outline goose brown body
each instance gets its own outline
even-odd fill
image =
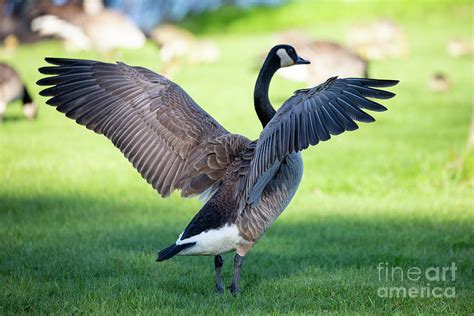
[[[0,100],[6,103],[10,102],[18,98],[22,97],[23,93],[23,84],[21,79],[18,73],[10,66],[4,63],[0,63]]]
[[[4,63],[0,63],[0,123],[2,122],[4,113],[6,110],[8,103],[9,103],[17,99],[21,99],[23,104],[23,111],[25,116],[30,119],[35,118],[38,110],[36,104],[32,100],[29,93],[17,71],[13,67],[9,65]]]
[[[201,108],[175,83],[145,68],[128,66],[122,63],[111,64],[94,61],[51,58],[45,59],[54,66],[40,68],[40,72],[53,76],[41,79],[37,84],[53,86],[42,91],[41,95],[52,97],[46,102],[80,124],[110,139],[148,182],[164,197],[179,189],[184,197],[201,195],[206,202],[184,230],[175,243],[159,252],[158,261],[166,260],[176,255],[215,255],[216,290],[223,292],[220,270],[222,266],[222,254],[236,249],[231,293],[238,293],[238,282],[243,258],[286,207],[296,192],[304,171],[300,151],[343,132],[358,129],[355,121],[372,122],[374,118],[362,110],[385,111],[385,107],[367,98],[387,99],[393,97],[393,93],[373,88],[394,86],[398,81],[355,78],[338,79],[334,77],[314,88],[299,90],[275,112],[267,96],[272,75],[280,68],[309,62],[299,57],[290,45],[277,45],[270,51],[259,74],[254,91],[254,107],[264,129],[257,140],[251,141],[243,136],[230,133]]]

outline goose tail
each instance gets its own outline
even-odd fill
[[[171,258],[179,253],[179,252],[196,244],[194,241],[193,243],[179,244],[180,245],[174,244],[173,244],[166,248],[160,251],[159,252],[156,261],[159,262],[170,259]]]

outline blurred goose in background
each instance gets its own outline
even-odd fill
[[[448,42],[447,49],[448,52],[451,57],[457,57],[470,56],[474,55],[474,39],[467,40],[457,39],[453,39]]]
[[[173,42],[183,42],[183,45],[188,45],[195,40],[194,35],[190,32],[184,29],[172,24],[163,24],[158,26],[153,29],[150,35],[153,41],[155,41],[158,46],[161,47]]]
[[[29,93],[20,76],[14,68],[4,63],[0,63],[0,124],[3,120],[3,116],[9,103],[17,99],[21,99],[23,104],[23,112],[25,116],[29,119],[33,119],[37,117],[38,109],[37,105],[33,102]]]
[[[450,81],[445,74],[438,72],[433,75],[430,79],[428,85],[430,90],[434,92],[444,92],[448,91],[451,87],[451,83]]]
[[[83,50],[88,50],[92,48],[92,43],[89,37],[87,36],[82,28],[74,24],[61,19],[54,15],[44,15],[34,19],[31,25],[32,29],[37,32],[42,36],[53,36],[62,40],[64,44],[65,49],[70,51]]]
[[[333,76],[346,77],[367,77],[368,66],[366,61],[359,56],[348,49],[336,43],[329,41],[324,41],[312,40],[302,32],[294,30],[290,30],[281,34],[277,37],[277,42],[283,42],[288,43],[293,46],[303,55],[314,61],[310,65],[303,67],[291,67],[283,69],[278,73],[283,77],[293,81],[302,82],[306,82],[308,86],[313,86],[324,82],[328,78]]]
[[[101,52],[108,52],[118,48],[136,49],[141,47],[145,44],[146,38],[142,31],[125,15],[117,11],[105,9],[101,0],[84,0],[83,7],[69,6],[65,7],[57,6],[47,7],[43,12],[46,14],[36,17],[32,22],[31,28],[43,36],[54,36],[62,39],[65,43],[66,48],[73,50],[90,49],[92,48]]]
[[[207,113],[179,86],[168,79],[145,68],[118,63],[113,64],[87,60],[46,58],[47,62],[54,65],[38,69],[42,74],[53,75],[37,81],[40,86],[52,86],[41,91],[40,95],[52,97],[46,102],[78,123],[110,139],[148,182],[165,198],[178,188],[183,197],[201,195],[205,203],[173,244],[159,252],[157,261],[167,260],[176,255],[203,255],[214,256],[216,291],[222,293],[224,289],[221,276],[222,254],[235,250],[234,271],[230,292],[235,295],[239,290],[240,273],[244,257],[290,202],[298,187],[303,174],[302,150],[341,133],[358,129],[355,121],[373,122],[374,118],[362,110],[385,111],[385,107],[366,98],[387,99],[393,97],[393,93],[372,87],[392,87],[398,81],[354,78],[340,79],[333,77],[317,87],[297,91],[276,111],[270,102],[268,93],[271,79],[278,69],[309,62],[298,55],[293,47],[286,45],[277,45],[270,50],[259,73],[254,90],[254,107],[263,129],[258,139],[252,141],[243,136],[230,133]]]
[[[31,19],[26,9],[27,5],[26,1],[14,1],[0,0],[0,42],[1,42],[10,49],[15,49],[18,43],[32,43],[40,40],[41,38],[39,35],[32,31],[30,27]]]
[[[348,31],[346,37],[350,47],[361,56],[369,60],[380,60],[388,58],[400,58],[408,56],[409,50],[407,37],[403,28],[390,19],[381,19],[376,21],[368,23],[353,25]]]
[[[54,37],[62,40],[66,49],[71,51],[91,49],[92,43],[82,28],[86,15],[85,9],[82,1],[68,1],[61,5],[55,5],[52,1],[44,0],[35,3],[30,10],[29,14],[32,18],[31,29],[43,37]]]
[[[160,57],[165,66],[163,71],[170,73],[174,68],[178,68],[181,60],[183,60],[189,64],[196,64],[213,63],[218,61],[220,57],[220,51],[216,43],[210,40],[197,40],[191,32],[171,24],[163,24],[153,29],[150,35],[152,39],[160,48]]]

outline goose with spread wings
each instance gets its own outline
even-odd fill
[[[157,261],[167,260],[176,255],[203,255],[214,256],[216,292],[224,292],[221,270],[223,263],[222,254],[236,250],[233,279],[229,289],[234,296],[239,290],[240,272],[244,257],[273,222],[287,206],[297,190],[303,174],[302,150],[341,133],[358,129],[356,122],[373,122],[374,118],[363,110],[383,111],[387,108],[371,99],[387,99],[393,97],[393,93],[378,88],[394,86],[399,81],[358,78],[331,78],[316,87],[296,91],[277,111],[271,105],[268,94],[271,79],[279,68],[310,63],[298,55],[293,47],[286,45],[277,45],[270,50],[259,73],[254,90],[254,108],[264,128],[258,139],[252,141],[241,135],[230,133],[206,112],[179,86],[168,79],[143,67],[129,66],[120,62],[113,64],[96,61],[58,58],[45,58],[50,65],[39,69],[42,74],[50,75],[39,80],[38,85],[47,86],[40,94],[49,97],[47,103],[85,127],[109,138],[153,188],[165,198],[178,189],[183,197],[200,196],[206,202],[173,244],[159,252]]]

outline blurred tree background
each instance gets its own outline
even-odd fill
[[[34,120],[20,98],[8,103],[0,129],[0,313],[254,313],[311,313],[315,312],[368,313],[468,313],[473,311],[474,217],[473,91],[474,11],[473,1],[286,1],[280,0],[132,1],[124,0],[96,1],[0,0],[0,62],[14,68],[37,106],[38,114]],[[305,172],[302,183],[292,203],[249,254],[242,282],[243,294],[237,298],[215,296],[212,290],[212,259],[179,257],[163,264],[154,264],[155,251],[172,242],[200,207],[198,200],[183,200],[176,194],[162,200],[108,140],[79,126],[45,104],[35,83],[41,77],[37,70],[48,56],[94,59],[148,67],[180,84],[205,110],[231,131],[256,139],[261,129],[252,105],[252,91],[261,62],[273,44],[283,42],[293,44],[302,57],[312,60],[312,66],[297,66],[274,77],[270,91],[272,103],[278,108],[296,89],[315,85],[332,75],[400,79],[395,98],[387,102],[388,112],[375,114],[376,122],[336,137],[304,152]],[[456,298],[383,299],[376,294],[381,285],[376,268],[379,262],[402,267],[450,266],[453,261],[458,268],[456,282],[435,285],[456,287]],[[225,256],[224,278],[231,277],[231,255]],[[414,284],[399,282],[393,286],[428,286],[425,281]]]

